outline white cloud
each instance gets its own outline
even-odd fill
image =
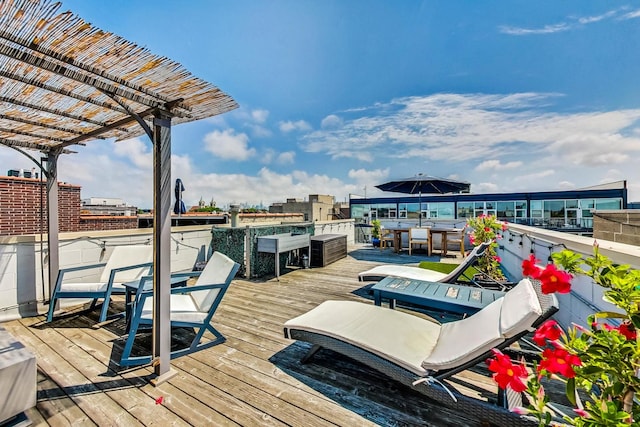
[[[499,31],[504,34],[520,36],[524,35],[541,34],[550,34],[559,32],[563,32],[571,29],[571,26],[565,23],[558,23],[560,24],[546,25],[540,28],[526,28],[507,26],[500,26]]]
[[[323,119],[321,123],[321,127],[324,129],[334,129],[338,128],[343,125],[341,124],[343,123],[342,119],[337,116],[338,115],[331,115],[327,116]]]
[[[473,193],[493,193],[498,192],[499,187],[497,184],[489,182],[479,182],[481,183],[474,184],[471,189]]]
[[[273,135],[272,131],[267,128],[263,126],[257,125],[248,125],[248,126],[251,130],[251,134],[256,138],[267,138]]]
[[[521,165],[503,159],[521,156],[524,150],[529,158],[520,160],[524,164],[537,155],[553,155],[552,161],[560,163],[568,161],[574,164],[589,166],[611,162],[621,162],[640,150],[640,140],[637,131],[640,120],[640,109],[567,113],[556,113],[543,111],[559,94],[520,93],[501,95],[471,94],[438,94],[429,96],[398,98],[384,104],[378,104],[345,121],[342,128],[315,130],[302,138],[302,148],[311,153],[324,153],[334,158],[348,158],[368,162],[381,162],[397,160],[439,162],[464,162],[494,160],[500,163],[488,163],[481,167],[498,166],[503,169],[516,168]],[[615,153],[610,149],[615,146]]]
[[[242,161],[247,160],[256,154],[255,149],[248,147],[249,137],[243,133],[236,134],[233,129],[226,129],[222,131],[215,130],[204,136],[205,149],[218,157],[225,159]]]
[[[256,123],[263,124],[266,122],[269,115],[269,111],[264,109],[256,109],[251,111],[251,116],[252,118]]]
[[[295,158],[296,154],[294,151],[286,151],[288,152],[279,153],[277,162],[280,164],[292,164],[295,162]]]
[[[310,125],[306,121],[302,120],[296,121],[283,121],[279,122],[279,128],[281,132],[286,133],[293,131],[309,131],[312,129]]]
[[[475,170],[480,171],[496,171],[510,169],[514,169],[522,166],[523,162],[521,161],[514,161],[503,163],[499,160],[494,159],[492,160],[488,160],[484,161],[477,166],[476,166]]]
[[[633,19],[640,18],[640,9],[624,14],[621,18],[623,20]]]
[[[354,180],[359,183],[373,183],[381,181],[389,176],[390,171],[389,167],[384,169],[367,170],[365,169],[350,169],[348,173],[348,177]]]
[[[564,22],[553,24],[548,24],[538,28],[527,28],[505,25],[499,26],[499,32],[504,34],[518,36],[545,34],[552,34],[576,29],[608,19],[613,18],[625,8],[621,8],[608,11],[598,15],[588,16],[570,16],[566,18],[568,22]],[[624,15],[618,19],[630,19],[640,17],[640,11],[635,11]]]
[[[117,142],[115,143],[114,154],[129,159],[132,163],[141,168],[150,169],[152,168],[152,153],[149,147],[139,138],[133,138],[133,139]]]

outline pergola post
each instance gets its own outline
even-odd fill
[[[56,282],[59,269],[59,208],[58,195],[57,164],[60,150],[52,150],[47,153],[46,168],[47,218],[47,239],[48,261],[49,299],[52,296]]]
[[[170,305],[171,288],[170,284],[171,266],[170,254],[171,220],[171,117],[158,111],[154,116],[153,128],[154,204],[154,226],[153,301],[153,347],[152,351],[154,371],[157,376],[152,382],[157,385],[165,381],[176,373],[170,367],[171,338]]]

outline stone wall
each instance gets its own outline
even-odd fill
[[[640,210],[617,210],[615,211],[595,211],[593,214],[593,237],[597,239],[640,246]]]

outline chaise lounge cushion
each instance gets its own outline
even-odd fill
[[[499,298],[480,311],[471,316],[461,320],[443,324],[436,344],[433,350],[422,362],[422,367],[427,370],[437,371],[456,367],[471,361],[491,348],[500,344],[504,339],[500,332],[499,325],[501,309],[503,302],[503,298]]]
[[[441,326],[437,323],[399,311],[363,303],[348,301],[326,301],[314,309],[285,323],[284,327],[287,334],[289,329],[296,329],[317,333],[341,340],[389,360],[419,375],[423,375],[427,372],[420,364],[430,354],[437,340]]]
[[[504,295],[500,319],[500,329],[501,333],[505,338],[509,338],[519,333],[524,329],[531,327],[536,320],[542,313],[542,309],[538,298],[530,280],[525,278]]]

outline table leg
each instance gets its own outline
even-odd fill
[[[381,296],[379,291],[375,290],[374,291],[374,304],[377,306],[381,306]]]
[[[432,255],[433,247],[433,234],[431,230],[429,230],[428,245],[428,256],[430,256]]]
[[[394,298],[390,298],[389,301],[389,308],[391,309],[395,309],[396,307],[396,299]]]
[[[446,257],[447,253],[447,232],[445,231],[441,233],[442,239],[442,241],[441,246],[442,244],[442,249],[441,251],[443,256]]]

